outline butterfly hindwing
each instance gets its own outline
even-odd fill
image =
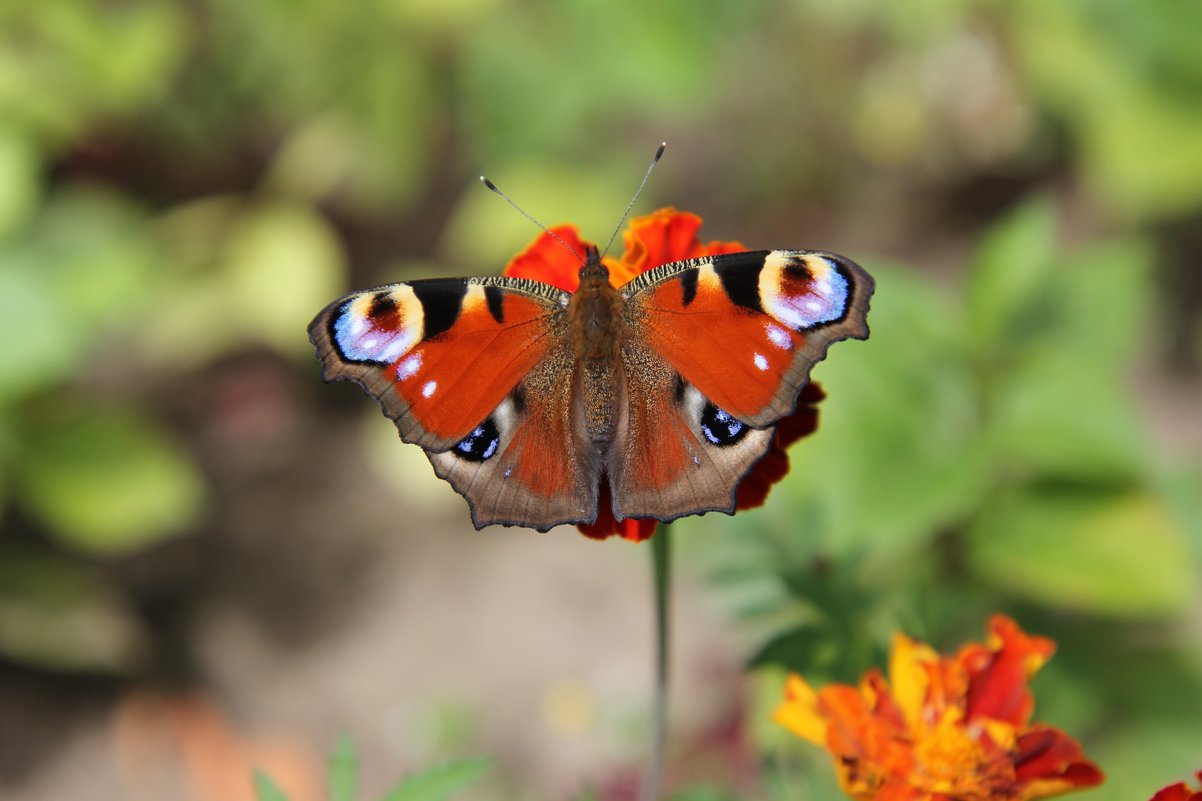
[[[740,422],[712,404],[659,355],[635,338],[623,344],[623,358],[627,389],[624,422],[611,453],[608,468],[615,517],[657,518],[666,521],[705,510],[733,510],[737,483],[770,447],[774,428],[755,428]]]
[[[596,454],[573,435],[572,382],[564,379],[571,376],[572,358],[570,348],[558,347],[551,351],[481,425],[449,451],[427,453],[436,473],[468,499],[476,528],[495,523],[525,525],[544,531],[562,523],[595,519],[601,466]]]

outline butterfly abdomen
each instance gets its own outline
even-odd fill
[[[622,300],[616,289],[608,283],[608,270],[590,254],[590,259],[581,271],[579,288],[572,296],[568,310],[577,365],[574,380],[577,389],[575,415],[583,435],[591,443],[604,446],[614,439],[621,389],[620,369]]]

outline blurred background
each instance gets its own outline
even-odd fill
[[[406,278],[496,273],[537,231],[475,181],[483,171],[544,223],[577,222],[588,239],[605,241],[660,139],[671,142],[635,213],[671,204],[702,215],[704,239],[738,239],[752,247],[825,248],[849,254],[877,276],[869,342],[839,345],[814,374],[827,390],[818,433],[792,448],[792,472],[760,511],[679,521],[670,779],[684,799],[839,799],[827,758],[768,722],[787,668],[818,681],[851,680],[882,659],[896,628],[946,649],[982,635],[989,612],[1005,611],[1061,648],[1036,681],[1037,717],[1068,730],[1110,776],[1090,799],[1140,799],[1202,767],[1202,95],[1202,4],[1160,0],[979,0],[611,3],[598,0],[292,0],[63,0],[0,4],[0,797],[22,801],[68,798],[233,801],[249,797],[249,766],[265,767],[296,801],[320,798],[325,756],[341,731],[357,741],[368,798],[404,774],[457,756],[494,756],[493,769],[464,799],[630,799],[646,750],[651,677],[649,548],[587,541],[574,531],[472,530],[466,507],[353,385],[323,386],[304,328],[319,309],[343,291]]]

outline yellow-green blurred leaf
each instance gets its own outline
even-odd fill
[[[200,512],[203,489],[199,474],[179,447],[145,420],[121,413],[90,410],[47,413],[30,422],[23,432],[18,474],[14,475],[14,492],[28,513],[42,520],[55,535],[74,548],[103,555],[129,553],[185,531]]]
[[[229,306],[225,313],[233,316],[247,333],[288,353],[303,353],[311,350],[305,331],[314,314],[338,295],[342,276],[342,256],[340,248],[328,225],[316,214],[304,207],[277,204],[263,207],[247,214],[229,240],[224,280]]]
[[[23,254],[0,253],[0,341],[7,343],[0,351],[0,399],[8,400],[61,378],[69,373],[81,353],[81,343],[71,320],[62,320],[61,310],[46,276],[36,270],[36,264]]]
[[[22,226],[31,214],[41,192],[38,180],[38,169],[40,165],[40,154],[29,136],[13,127],[0,123],[0,242],[4,241]]]
[[[1185,609],[1197,588],[1197,578],[1182,526],[1160,498],[1143,492],[1115,493],[1052,488],[1015,491],[1000,499],[979,518],[968,539],[970,563],[977,575],[1013,594],[1046,604],[1115,616],[1136,616],[1177,613]]]
[[[252,342],[264,342],[288,354],[300,356],[312,354],[305,328],[318,311],[344,291],[344,272],[342,251],[328,224],[308,207],[281,202],[249,207],[229,197],[213,198],[178,209],[165,219],[161,230],[181,268],[171,295],[149,315],[140,344],[149,358],[175,366],[203,361],[225,350]]]

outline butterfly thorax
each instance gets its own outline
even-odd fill
[[[613,440],[617,415],[616,404],[620,387],[620,336],[622,297],[609,282],[609,271],[601,262],[595,249],[589,249],[585,265],[581,268],[579,288],[572,296],[568,309],[577,364],[574,380],[577,388],[575,413],[586,437],[594,443],[607,443]]]

